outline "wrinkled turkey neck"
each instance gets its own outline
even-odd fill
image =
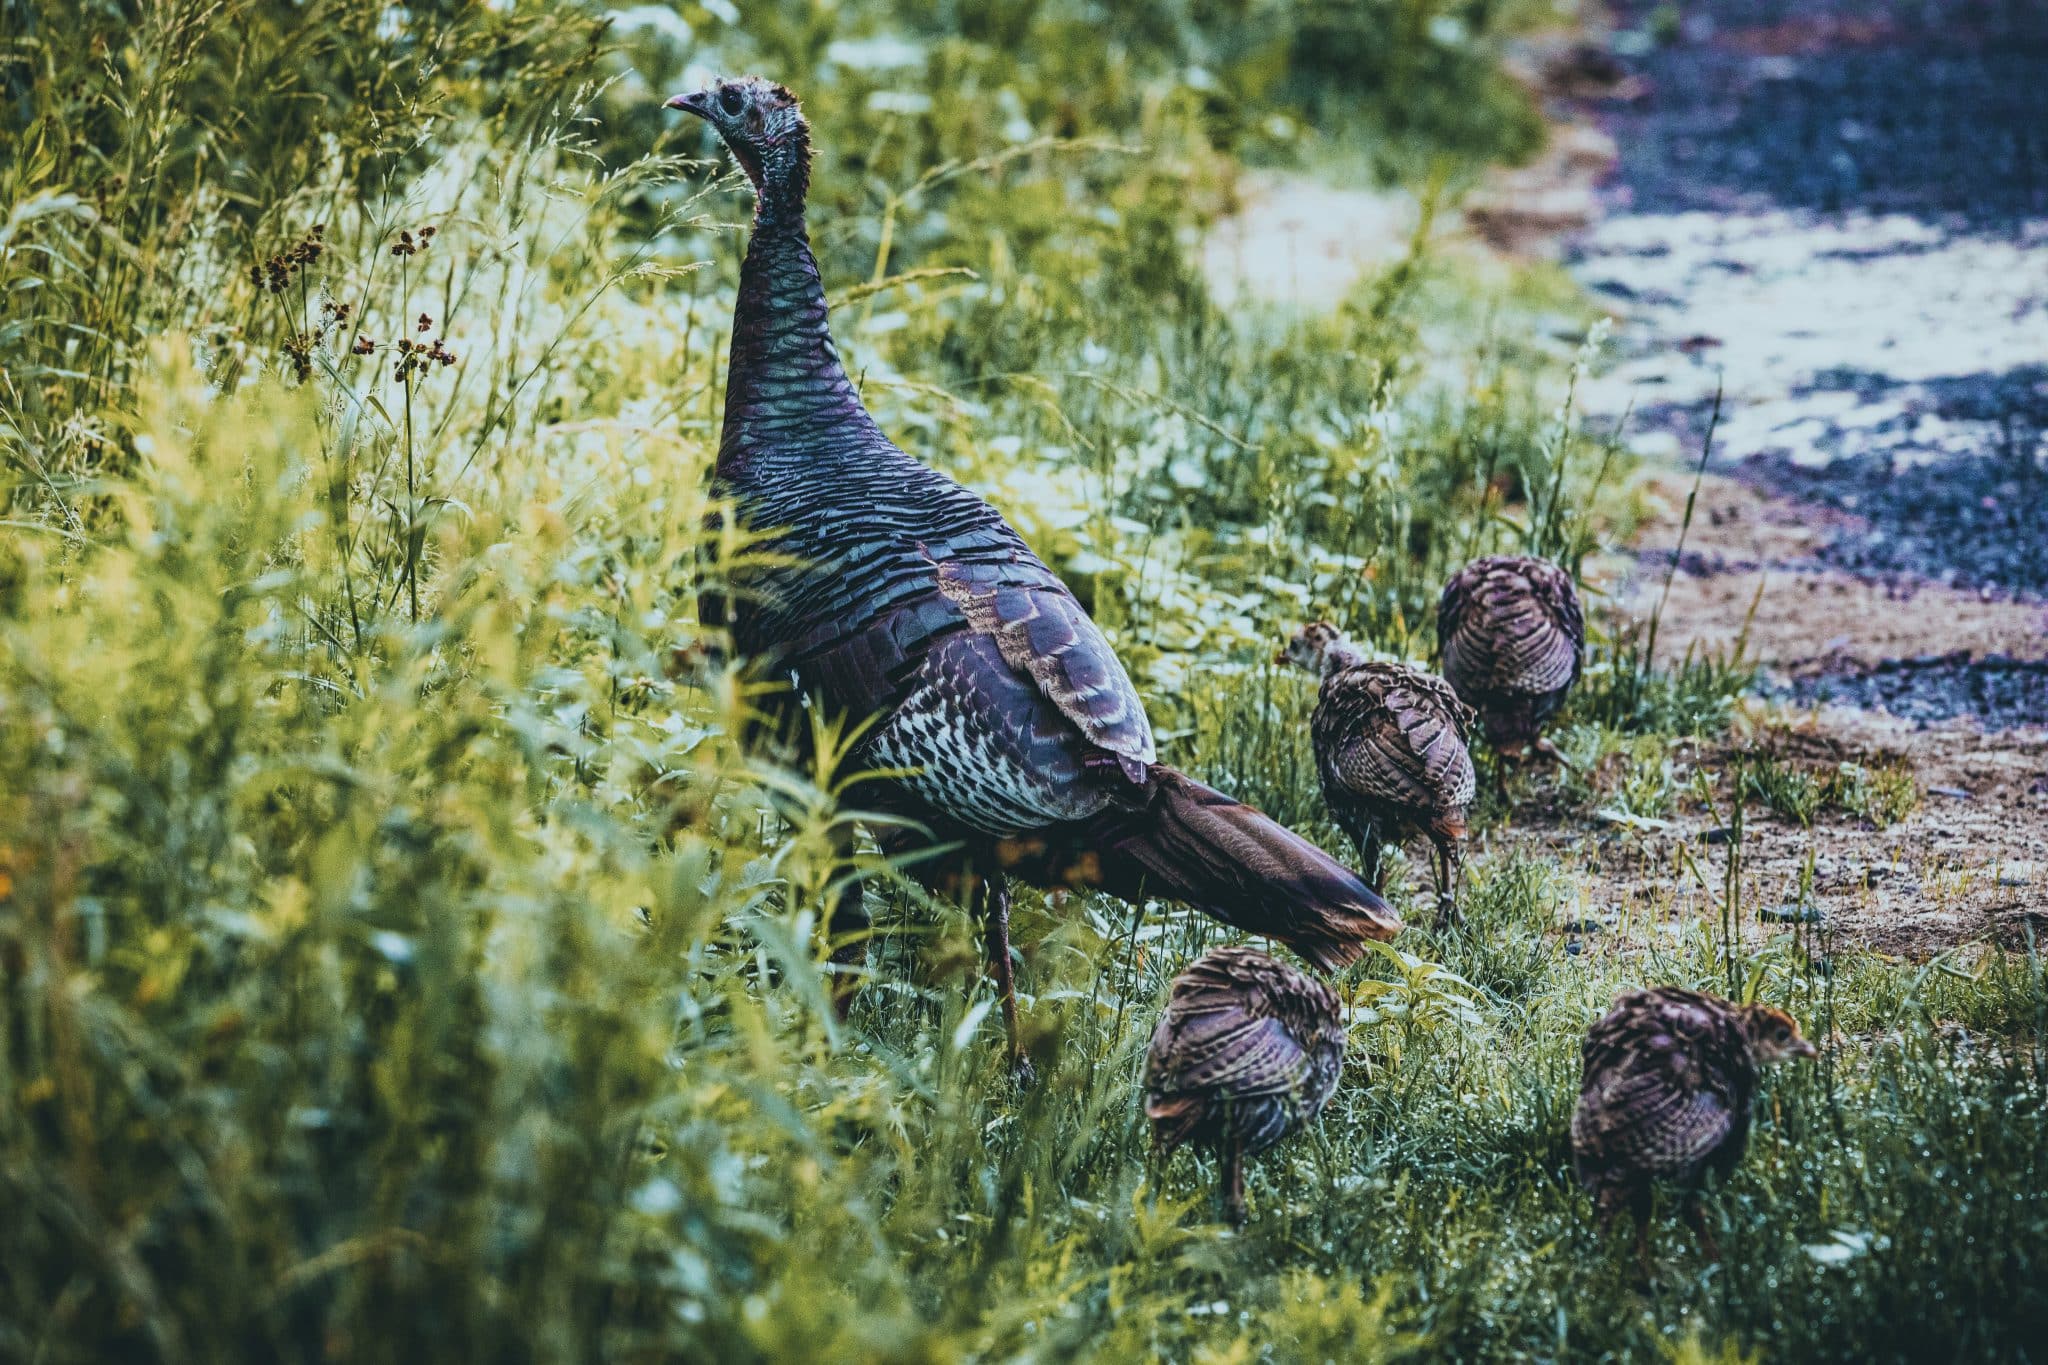
[[[771,186],[764,190],[742,271],[735,311],[719,472],[734,477],[799,451],[811,464],[834,448],[854,445],[843,438],[873,427],[841,363],[829,334],[825,293],[807,235],[802,201],[788,206]]]

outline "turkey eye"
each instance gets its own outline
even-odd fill
[[[1790,1034],[1789,1030],[1781,1028],[1776,1031],[1776,1042],[1783,1043],[1789,1042]]]
[[[737,88],[729,86],[721,89],[718,98],[719,106],[728,116],[736,116],[741,112],[744,102],[743,97]]]

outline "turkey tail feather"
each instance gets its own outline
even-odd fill
[[[1094,829],[1101,851],[1100,884],[1111,893],[1134,901],[1145,895],[1178,900],[1244,930],[1277,938],[1324,971],[1338,971],[1364,955],[1366,941],[1390,939],[1402,928],[1397,915],[1359,877],[1312,844],[1253,809],[1162,764],[1151,769],[1155,792],[1144,807],[1105,816]]]

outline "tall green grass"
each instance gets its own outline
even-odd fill
[[[1370,91],[1348,104],[1292,6],[1155,7],[1105,45],[1080,6],[764,8],[743,27],[691,5],[677,26],[520,5],[13,4],[6,10],[0,167],[0,436],[8,523],[0,559],[0,1359],[656,1359],[1652,1357],[1725,1345],[1818,1360],[2040,1350],[2045,990],[2038,957],[1989,955],[1912,970],[1789,938],[1734,962],[1833,1041],[1827,1066],[1774,1083],[1753,1159],[1714,1207],[1730,1263],[1708,1268],[1674,1237],[1654,1286],[1591,1232],[1561,1162],[1579,1032],[1622,984],[1722,980],[1735,949],[1700,902],[1569,956],[1550,924],[1574,890],[1569,868],[1481,849],[1463,937],[1413,936],[1342,984],[1357,1006],[1350,1073],[1325,1125],[1258,1166],[1251,1228],[1222,1230],[1198,1159],[1151,1167],[1133,1093],[1156,1006],[1172,973],[1224,931],[1175,909],[1025,896],[1016,913],[1038,1086],[1012,1090],[966,915],[897,884],[871,849],[841,855],[847,772],[778,770],[739,748],[749,691],[699,646],[695,591],[751,551],[701,531],[742,202],[653,107],[687,65],[763,68],[801,88],[822,132],[816,228],[845,349],[871,406],[908,447],[994,495],[1075,583],[1139,673],[1171,755],[1327,839],[1300,731],[1309,692],[1265,663],[1282,629],[1330,613],[1389,652],[1421,654],[1441,572],[1466,554],[1525,545],[1573,559],[1621,516],[1609,453],[1557,412],[1575,356],[1538,338],[1541,283],[1491,281],[1425,249],[1318,321],[1219,312],[1183,250],[1236,155],[1269,153],[1241,95],[1377,132],[1388,162],[1511,151],[1481,7],[1384,3],[1311,20],[1361,25],[1415,117],[1398,137]],[[831,1010],[816,933],[831,888],[856,869],[878,881],[878,938],[849,1020]],[[860,67],[835,41],[907,34],[915,58]],[[456,353],[412,369],[399,340]]]

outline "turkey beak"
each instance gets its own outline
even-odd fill
[[[1792,1050],[1792,1054],[1796,1057],[1812,1059],[1817,1058],[1819,1054],[1817,1048],[1812,1042],[1802,1038],[1796,1044]]]
[[[665,108],[681,110],[695,115],[708,121],[711,117],[710,91],[699,91],[673,96],[663,103]]]

